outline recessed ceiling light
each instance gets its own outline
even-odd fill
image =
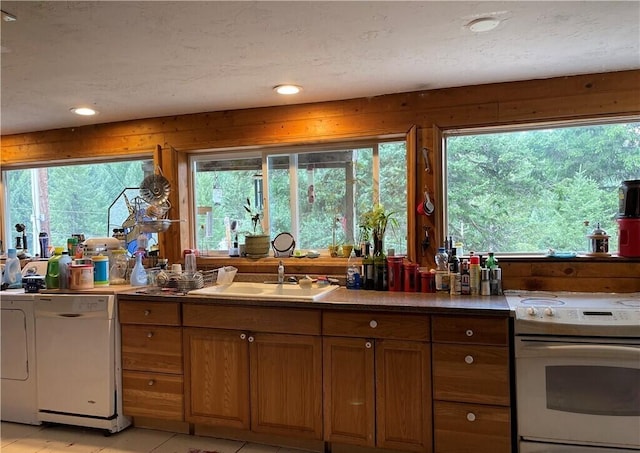
[[[279,94],[286,95],[290,95],[299,93],[302,89],[302,87],[301,86],[293,85],[279,85],[272,88]]]
[[[500,20],[492,17],[484,17],[473,20],[466,25],[470,30],[474,32],[479,33],[490,31],[496,28],[500,24]]]
[[[71,108],[70,111],[78,115],[85,116],[90,116],[94,115],[98,113],[96,110],[90,108],[84,107],[79,107],[77,108]]]

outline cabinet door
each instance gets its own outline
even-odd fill
[[[377,446],[383,448],[421,452],[430,452],[432,448],[431,393],[430,351],[428,343],[390,340],[376,340],[375,353],[377,414]]]
[[[256,333],[249,336],[251,369],[251,429],[256,432],[293,436],[314,439],[322,439],[322,342],[319,336]]]
[[[373,340],[357,338],[325,337],[323,341],[324,405],[324,425],[325,433],[324,437],[326,441],[352,444],[375,447],[375,422],[374,355]]]
[[[224,330],[187,328],[184,332],[185,386],[185,419],[189,422],[244,429],[249,429],[250,422],[249,413],[249,350],[246,335],[238,331],[228,331]]]

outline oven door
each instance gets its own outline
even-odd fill
[[[515,345],[518,428],[520,439],[583,445],[605,446],[621,448],[640,448],[640,344],[638,340],[599,339],[550,337],[516,337]]]

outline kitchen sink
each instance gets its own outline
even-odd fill
[[[246,298],[259,299],[282,300],[305,300],[314,301],[319,299],[324,295],[339,287],[335,285],[303,287],[297,284],[282,283],[284,284],[270,283],[246,282],[234,282],[228,285],[219,285],[211,286],[196,290],[190,291],[188,295],[194,295],[225,298]]]

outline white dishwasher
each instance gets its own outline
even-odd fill
[[[39,295],[35,299],[36,350],[37,362],[37,390],[38,418],[43,421],[106,429],[109,433],[119,431],[130,425],[130,420],[122,415],[120,350],[120,336],[116,310],[115,296],[100,294]]]

